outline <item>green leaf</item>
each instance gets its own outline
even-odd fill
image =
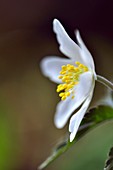
[[[113,108],[105,106],[100,106],[100,107],[90,110],[85,116],[82,122],[78,132],[74,141],[73,142],[69,142],[69,139],[62,140],[64,141],[59,143],[61,144],[58,144],[53,150],[53,151],[49,157],[37,168],[40,169],[40,170],[46,167],[51,163],[57,158],[65,152],[74,145],[75,142],[82,137],[85,133],[93,128],[98,124],[104,121],[109,120],[113,118]]]
[[[113,170],[113,147],[112,147],[109,152],[108,159],[106,161],[104,170]]]

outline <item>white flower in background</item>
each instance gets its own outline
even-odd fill
[[[54,121],[57,128],[61,128],[65,125],[72,113],[76,110],[75,114],[71,117],[69,125],[70,138],[70,142],[72,142],[75,137],[76,134],[82,120],[88,108],[91,101],[94,89],[95,83],[95,81],[97,78],[95,71],[94,62],[92,57],[90,53],[84,44],[79,33],[79,31],[76,31],[76,37],[78,44],[78,45],[70,38],[61,24],[57,19],[54,19],[53,24],[53,29],[56,34],[58,43],[59,43],[60,47],[60,51],[67,57],[66,59],[54,56],[52,57],[46,57],[46,58],[42,60],[41,65],[42,70],[45,76],[49,77],[51,80],[59,84],[57,87],[57,92],[59,92],[59,96],[61,97],[61,100],[57,106],[56,111],[55,117]]]

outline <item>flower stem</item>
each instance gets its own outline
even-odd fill
[[[113,83],[110,82],[110,81],[103,77],[99,75],[97,75],[97,81],[103,84],[109,88],[113,91]]]

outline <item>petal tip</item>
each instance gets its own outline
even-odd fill
[[[59,20],[55,18],[53,21],[53,28],[57,27],[59,24],[60,26],[60,24]]]
[[[60,121],[55,117],[54,119],[54,123],[57,128],[59,129],[63,128],[62,122]]]
[[[53,24],[55,24],[59,22],[59,20],[55,18],[53,21]]]
[[[43,74],[45,75],[45,68],[49,60],[49,56],[48,58],[47,56],[41,60],[40,64],[40,68]]]
[[[79,29],[76,29],[75,32],[76,35],[80,34],[80,33]]]
[[[40,64],[40,68],[42,72],[43,72],[45,65],[45,58],[41,60]]]
[[[80,38],[80,32],[77,28],[75,31],[75,35],[78,41]]]
[[[53,30],[57,35],[59,31],[59,30],[63,29],[63,27],[59,20],[58,19],[54,19],[53,22]]]
[[[70,142],[72,142],[74,140],[75,136],[75,134],[74,136],[72,132],[70,135]]]

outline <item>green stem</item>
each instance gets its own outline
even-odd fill
[[[110,81],[103,77],[99,75],[97,75],[97,81],[103,84],[109,88],[113,91],[113,83],[110,82]]]

